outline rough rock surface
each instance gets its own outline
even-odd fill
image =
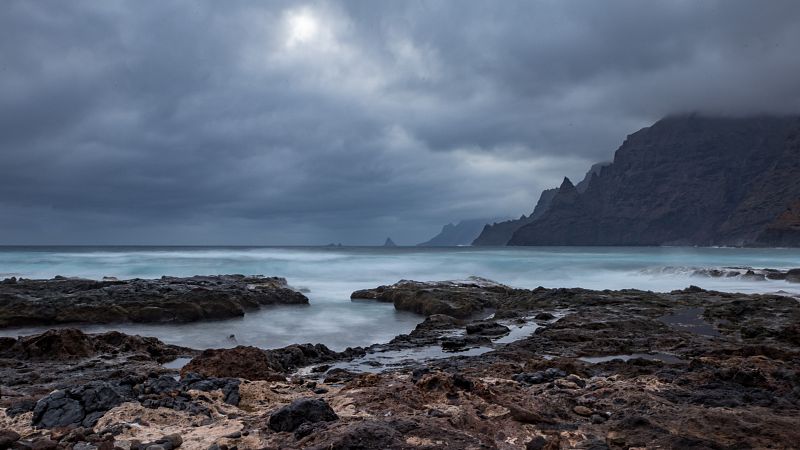
[[[351,294],[351,299],[372,299],[380,301],[393,303],[396,309],[418,313],[426,316],[440,314],[460,318],[469,317],[494,304],[499,296],[506,295],[510,288],[478,278],[474,278],[463,282],[449,282],[425,283],[403,280],[393,285],[356,291]]]
[[[331,361],[351,359],[356,356],[364,355],[365,351],[359,348],[354,349],[349,348],[342,352],[335,352],[321,344],[294,344],[280,349],[266,350],[248,346],[240,346],[230,349],[209,349],[202,352],[181,369],[181,373],[185,374],[194,372],[208,377],[235,377],[251,380],[270,380],[275,381],[284,380],[288,374],[300,367]]]
[[[528,224],[540,218],[549,210],[551,202],[558,192],[559,188],[545,189],[540,195],[539,199],[532,213],[528,216],[523,215],[519,219],[487,224],[471,244],[477,246],[505,246],[509,241],[515,232],[523,226]],[[578,192],[583,193],[588,187],[591,180],[595,175],[599,175],[603,167],[610,165],[610,162],[601,162],[593,165],[586,174],[583,180],[576,185]]]
[[[294,431],[302,425],[307,423],[328,422],[333,421],[338,419],[338,417],[328,404],[323,399],[305,398],[294,401],[290,404],[279,409],[270,415],[268,424],[270,429],[277,432],[286,431]]]
[[[460,318],[432,314],[412,332],[369,350],[363,359],[353,354],[317,351],[317,357],[302,357],[304,347],[270,355],[285,369],[313,364],[278,381],[206,377],[189,372],[176,381],[174,372],[150,373],[151,367],[131,358],[113,366],[126,377],[111,377],[98,366],[83,367],[84,380],[59,379],[56,386],[85,410],[96,404],[104,408],[118,401],[86,401],[80,386],[113,387],[125,401],[104,412],[92,427],[33,429],[34,411],[14,414],[0,407],[0,430],[14,430],[28,449],[35,443],[52,448],[143,448],[173,445],[168,436],[180,435],[181,449],[250,448],[320,449],[345,448],[627,449],[632,448],[793,448],[800,439],[800,328],[800,301],[779,295],[749,295],[707,291],[694,287],[662,294],[637,290],[597,291],[582,289],[514,289],[477,279],[462,282],[420,283],[407,281],[373,290],[366,296],[417,299],[405,305],[412,309],[437,310],[445,303],[450,309],[475,311]],[[370,354],[435,354],[442,340],[466,335],[467,327],[485,327],[491,311],[492,321],[513,328],[517,322],[538,324],[536,330],[507,344],[494,343],[480,352],[438,356],[430,360],[408,359],[375,367],[362,363]],[[23,389],[40,392],[35,400],[46,403],[59,399],[44,391],[23,384],[7,387],[0,377],[4,406]],[[3,361],[2,371],[17,370],[16,365],[45,364],[43,360],[12,357]],[[91,362],[93,357],[69,356],[56,361],[69,371],[75,361]]]
[[[541,217],[520,227],[508,241],[508,245],[767,245],[800,246],[797,206],[800,193],[800,117],[711,118],[692,115],[666,118],[629,136],[616,152],[613,162],[591,178],[585,192],[581,192],[566,179]]]
[[[308,299],[302,294],[289,288],[284,278],[249,277],[238,275],[200,276],[184,278],[164,277],[157,279],[110,280],[100,281],[59,277],[49,280],[8,279],[0,285],[0,327],[78,323],[150,322],[186,322],[242,316],[248,310],[252,310],[264,305],[281,304],[308,304]]]

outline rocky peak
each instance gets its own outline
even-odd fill
[[[800,129],[800,117],[767,117],[733,118],[687,115],[668,117],[630,135],[615,153],[614,162],[592,173],[583,193],[565,179],[546,212],[538,218],[516,230],[509,243],[515,245],[758,245],[778,241],[783,245],[800,245],[791,227],[782,224],[793,222],[786,208],[800,197],[800,150],[795,137]],[[763,233],[772,224],[773,233]]]

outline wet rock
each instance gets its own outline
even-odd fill
[[[0,306],[0,326],[43,325],[70,323],[155,322],[186,322],[242,316],[246,311],[273,304],[307,304],[308,300],[304,295],[289,288],[284,278],[247,277],[240,275],[221,275],[217,276],[200,276],[183,278],[165,277],[158,279],[108,280],[100,281],[80,279],[55,278],[51,280],[27,280],[0,284],[0,294],[5,300]]]
[[[766,280],[766,276],[764,274],[760,273],[756,273],[752,270],[748,270],[740,277],[743,279],[753,281],[764,281]]]
[[[799,283],[800,283],[800,268],[797,268],[789,270],[786,273],[786,281],[790,282]]]
[[[365,350],[358,348],[349,348],[342,352],[336,352],[320,344],[295,344],[283,348],[271,350],[264,350],[249,346],[239,346],[228,349],[209,349],[204,351],[181,369],[181,375],[195,372],[207,377],[233,377],[251,380],[278,381],[284,381],[290,372],[302,367],[329,361],[351,359],[365,354]]]
[[[21,337],[4,345],[0,345],[0,357],[22,360],[71,360],[92,357],[105,354],[112,355],[123,353],[135,353],[146,356],[160,362],[168,361],[185,354],[192,353],[193,350],[171,345],[165,344],[155,338],[128,335],[115,331],[97,334],[87,334],[77,329],[66,328],[50,330],[40,334]]]
[[[491,340],[485,336],[473,335],[466,335],[468,336],[456,337],[450,337],[442,339],[441,346],[444,351],[456,352],[475,347],[491,345]]]
[[[483,322],[475,322],[466,326],[466,333],[470,335],[495,336],[499,336],[507,334],[511,331],[509,328],[496,322],[490,321]]]
[[[346,369],[338,368],[333,368],[326,372],[325,375],[324,381],[326,384],[347,382],[351,380],[358,375]]]
[[[444,282],[420,282],[403,280],[393,285],[379,287],[375,289],[362,290],[351,293],[351,299],[372,299],[380,301],[393,303],[396,309],[413,312],[425,315],[443,314],[457,318],[467,318],[481,311],[485,308],[494,306],[497,297],[508,292],[510,288],[487,280],[475,278],[473,282],[450,281]]]
[[[330,406],[323,399],[314,399],[306,398],[293,401],[292,403],[279,409],[270,415],[269,422],[269,428],[276,432],[287,431],[295,431],[302,423],[313,423],[325,421],[326,422],[338,420],[338,417]]]

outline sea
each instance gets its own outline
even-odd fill
[[[310,305],[271,306],[235,319],[183,324],[124,324],[79,326],[87,332],[118,330],[126,333],[157,337],[165,342],[195,348],[221,348],[242,345],[276,348],[296,343],[323,343],[334,350],[387,342],[397,335],[411,331],[423,318],[415,314],[395,310],[392,304],[350,299],[352,291],[407,280],[461,280],[477,276],[520,288],[549,287],[578,287],[594,289],[633,288],[656,291],[668,291],[694,285],[713,290],[749,293],[777,293],[800,298],[800,284],[776,280],[752,281],[739,278],[714,278],[692,275],[699,268],[747,267],[784,269],[800,267],[800,249],[695,248],[691,247],[456,247],[439,248],[418,247],[23,247],[0,247],[0,277],[50,278],[57,275],[98,279],[109,276],[120,279],[222,274],[284,276],[292,287],[303,290],[310,300]],[[39,333],[46,327],[0,329],[0,336],[15,336]]]

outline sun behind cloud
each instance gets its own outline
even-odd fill
[[[293,47],[311,42],[319,35],[320,27],[319,20],[313,12],[307,8],[289,11],[286,16],[287,34],[286,43],[287,47]]]

